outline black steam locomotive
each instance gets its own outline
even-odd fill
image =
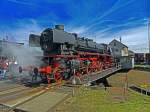
[[[43,75],[41,76],[46,76],[47,82],[50,83],[53,78],[56,82],[62,79],[67,80],[74,76],[78,77],[80,79],[83,75],[103,70],[111,67],[114,66],[113,60],[111,55],[109,55],[110,51],[108,46],[105,44],[99,44],[95,42],[91,39],[80,37],[75,33],[69,33],[64,31],[64,26],[62,25],[56,25],[54,29],[49,28],[45,29],[41,34],[41,35],[30,34],[29,39],[29,45],[32,47],[39,47],[42,49],[43,53],[42,62],[44,62],[38,69],[39,73]],[[39,74],[36,71],[35,74]]]

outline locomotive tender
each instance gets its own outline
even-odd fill
[[[38,68],[38,72],[41,74],[46,76],[46,79],[49,84],[52,79],[56,80],[54,81],[59,81],[63,79],[66,80],[73,76],[77,77],[82,80],[82,76],[86,74],[103,70],[111,67],[114,66],[113,59],[111,55],[110,54],[110,48],[105,44],[100,44],[95,42],[91,39],[86,38],[84,37],[80,37],[75,33],[69,33],[65,31],[64,30],[64,26],[62,25],[56,25],[54,29],[49,28],[45,29],[41,34],[41,35],[30,34],[29,39],[29,45],[32,47],[40,47],[43,51],[43,61],[45,65]]]

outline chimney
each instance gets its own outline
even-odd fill
[[[63,30],[64,32],[64,25],[55,25],[55,29],[59,30]]]
[[[122,38],[121,35],[119,39],[120,41],[121,42],[122,42]]]

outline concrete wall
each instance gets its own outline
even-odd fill
[[[134,57],[127,57],[129,56],[120,58],[120,61],[123,69],[129,69],[134,68]]]

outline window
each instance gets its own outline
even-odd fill
[[[116,46],[116,42],[114,42],[114,46]]]
[[[116,53],[117,52],[120,50],[116,49]]]

